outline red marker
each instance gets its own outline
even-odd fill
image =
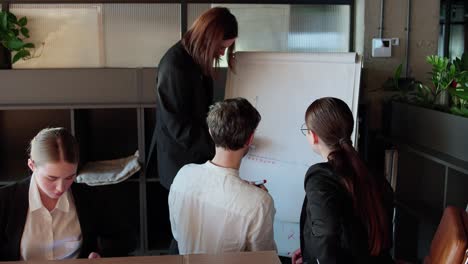
[[[259,185],[265,184],[267,182],[264,178],[264,180],[254,181],[250,182],[253,184],[258,186]]]

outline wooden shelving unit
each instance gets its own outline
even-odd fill
[[[49,70],[0,70],[1,87],[0,110],[0,185],[5,185],[29,176],[27,165],[27,150],[29,142],[38,131],[46,127],[62,126],[70,130],[78,140],[81,148],[81,164],[91,161],[115,159],[132,155],[138,150],[140,154],[139,161],[144,169],[146,162],[146,157],[155,123],[155,109],[156,95],[155,91],[156,69],[53,69]],[[146,171],[142,170],[126,181],[118,184],[99,187],[102,192],[102,199],[115,199],[123,217],[137,228],[140,242],[135,254],[142,254],[154,250],[164,253],[170,242],[170,229],[169,222],[160,220],[159,212],[167,212],[167,202],[159,202],[164,196],[165,190],[159,185],[157,175],[146,175]],[[149,236],[151,243],[147,243]]]

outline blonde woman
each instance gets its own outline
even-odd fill
[[[110,225],[102,222],[103,217],[98,216],[96,212],[103,213],[102,209],[98,209],[99,202],[93,201],[92,188],[79,184],[73,183],[76,176],[79,159],[79,147],[74,137],[65,128],[48,128],[41,131],[31,140],[29,158],[27,163],[32,172],[32,176],[24,180],[0,189],[0,261],[35,260],[56,260],[82,257],[95,258],[100,257],[98,243],[98,238],[111,239],[112,233],[109,229]]]

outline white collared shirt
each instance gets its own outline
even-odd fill
[[[173,236],[177,240],[180,254],[219,254],[225,252],[276,250],[276,246],[273,236],[273,223],[275,210],[272,198],[267,192],[240,179],[238,170],[220,167],[208,162],[204,164],[190,164],[183,167],[178,173],[170,189],[169,198],[170,219]]]
[[[22,236],[20,252],[21,256],[21,260],[55,260],[77,258],[79,255],[82,242],[81,230],[73,198],[70,190],[63,194],[58,200],[55,208],[50,212],[43,206],[36,181],[32,175],[29,190],[29,208],[27,218]]]

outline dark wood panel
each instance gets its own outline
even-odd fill
[[[81,150],[81,155],[82,162],[115,159],[133,155],[138,148],[137,110],[134,108],[126,109],[85,109],[75,110],[75,115],[76,125],[75,123],[76,136],[80,144]]]
[[[1,82],[0,91],[1,96],[0,101],[0,107],[11,107],[42,106],[50,108],[52,106],[68,108],[72,106],[99,105],[120,105],[155,104],[156,100],[156,84],[157,68],[134,69],[110,68],[84,68],[82,69],[42,69],[0,70],[0,77]]]
[[[447,183],[447,187],[446,206],[451,205],[464,209],[467,208],[468,202],[468,193],[467,189],[468,187],[468,175],[455,170],[450,169],[449,171]]]
[[[444,166],[420,156],[412,152],[400,151],[399,154],[399,165],[397,179],[396,196],[397,200],[406,205],[413,208],[426,208],[427,215],[432,218],[427,220],[438,222],[443,213],[445,174],[445,168]]]
[[[148,231],[148,242],[149,250],[168,250],[172,237],[170,222],[169,218],[168,197],[168,192],[163,186],[156,182],[154,183],[147,183],[147,209]]]
[[[64,127],[71,130],[70,110],[4,110],[0,112],[0,181],[5,181],[18,180],[29,176],[29,170],[27,166],[28,152],[27,150],[32,139],[41,129],[49,127]]]

